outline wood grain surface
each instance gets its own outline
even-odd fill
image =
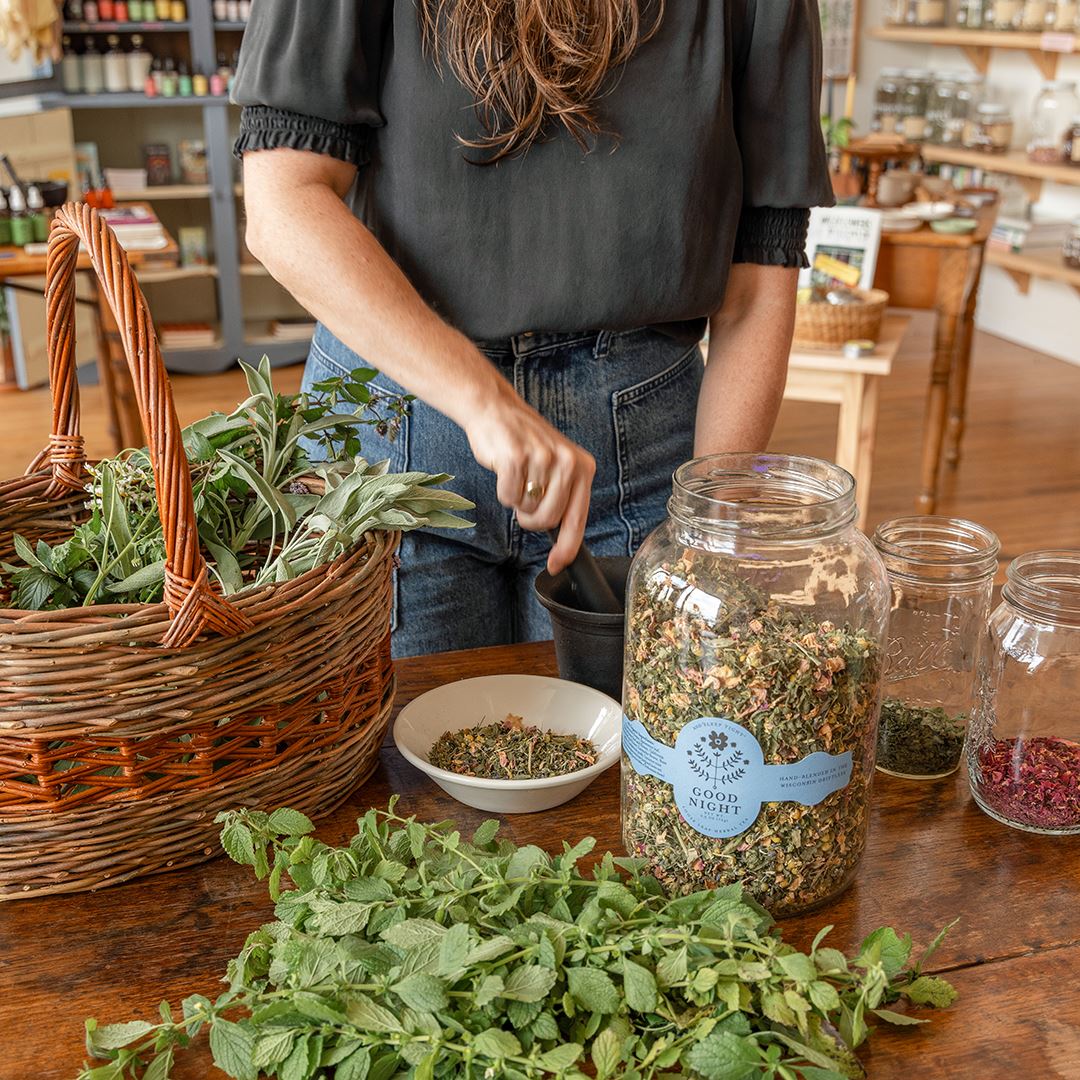
[[[833,906],[783,923],[784,935],[804,948],[821,925],[835,924],[832,943],[847,950],[878,925],[891,924],[924,946],[947,921],[961,918],[931,965],[949,973],[962,994],[956,1006],[920,1029],[879,1030],[865,1056],[871,1078],[889,1080],[909,1077],[1044,1080],[1080,1080],[1080,1007],[1073,987],[1080,960],[1080,841],[1037,837],[1006,828],[983,815],[971,801],[963,772],[936,782],[907,781],[876,775],[869,847],[854,885]],[[0,1080],[74,1078],[83,1059],[81,1020],[92,1014],[104,1022],[153,1017],[160,999],[176,1001],[194,991],[214,995],[227,960],[238,951],[246,934],[271,917],[269,899],[247,870],[223,860],[92,894],[10,903],[0,907]],[[490,815],[468,809],[443,794],[387,744],[374,777],[317,830],[321,839],[337,843],[351,835],[356,816],[398,792],[401,810],[430,820],[453,818],[466,830]],[[557,848],[561,840],[594,834],[602,847],[621,847],[617,769],[611,769],[575,800],[550,812],[506,818],[505,831],[517,841]],[[547,644],[428,657],[399,664],[399,706],[425,690],[455,679],[500,672],[555,673],[553,653]],[[181,1080],[220,1076],[202,1046],[175,1075]]]

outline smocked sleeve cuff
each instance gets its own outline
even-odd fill
[[[241,158],[245,152],[283,148],[302,150],[327,155],[358,167],[369,161],[368,140],[371,129],[363,125],[351,125],[323,119],[268,106],[255,105],[243,107],[239,135],[234,145],[234,154]]]
[[[810,212],[808,208],[799,208],[744,207],[737,230],[733,262],[796,268],[809,266],[805,251]]]

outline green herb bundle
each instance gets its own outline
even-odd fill
[[[956,996],[949,984],[910,965],[911,940],[885,928],[870,934],[853,960],[823,944],[827,927],[806,954],[783,942],[765,911],[731,887],[670,899],[636,862],[603,855],[590,875],[579,869],[595,842],[586,838],[553,857],[540,849],[497,839],[498,822],[487,821],[468,842],[450,822],[428,826],[396,815],[393,800],[388,811],[366,813],[348,846],[334,849],[313,839],[309,820],[292,810],[222,814],[222,844],[233,859],[268,877],[277,919],[253,933],[227,969],[227,989],[214,1001],[197,994],[186,999],[177,1018],[164,1002],[159,1025],[141,1021],[102,1026],[87,1020],[87,1050],[109,1063],[85,1069],[79,1080],[167,1080],[176,1054],[207,1027],[215,1064],[237,1080],[269,1075],[284,1080],[358,1080],[557,1077],[637,1080],[679,1074],[715,1080],[837,1080],[864,1075],[854,1050],[868,1035],[871,1018],[903,1025],[923,1022],[885,1007],[896,1000],[947,1007]],[[282,892],[286,874],[297,888]]]
[[[340,555],[371,529],[458,528],[467,526],[457,512],[473,508],[470,502],[437,486],[451,477],[421,473],[387,474],[386,464],[371,465],[359,457],[358,425],[366,424],[392,439],[399,427],[410,398],[385,396],[369,385],[376,371],[360,368],[346,377],[321,381],[308,393],[284,396],[274,391],[269,363],[265,358],[257,369],[244,365],[250,396],[230,415],[216,413],[186,428],[182,437],[191,470],[199,538],[219,590],[228,596],[250,585],[290,579]],[[89,518],[61,543],[30,542],[17,534],[12,541],[21,564],[4,563],[0,568],[9,575],[0,592],[9,591],[14,607],[38,610],[101,604],[157,602],[163,594],[165,550],[149,453],[140,448],[90,466]]]

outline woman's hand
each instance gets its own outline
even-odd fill
[[[508,386],[498,390],[492,400],[473,413],[472,417],[464,426],[476,461],[496,474],[498,501],[515,511],[522,528],[538,531],[559,527],[559,535],[548,558],[548,571],[554,575],[570,564],[581,546],[587,522],[595,462],[591,454],[567,439]]]

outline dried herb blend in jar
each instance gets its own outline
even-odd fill
[[[789,914],[826,902],[848,885],[865,845],[868,793],[873,767],[888,592],[884,569],[868,541],[854,527],[853,480],[839,468],[810,458],[734,454],[694,460],[677,471],[668,520],[644,544],[631,570],[624,700],[623,817],[627,853],[644,859],[669,892],[739,882],[774,913]]]
[[[888,572],[892,598],[885,672],[885,690],[878,732],[877,769],[902,777],[927,778],[947,775],[958,767],[962,753],[967,719],[971,711],[978,649],[989,612],[999,544],[996,535],[978,524],[961,519],[921,515],[894,519],[879,526],[872,538]]]

